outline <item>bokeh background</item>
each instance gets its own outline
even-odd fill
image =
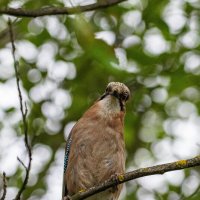
[[[14,22],[13,27],[15,36],[16,56],[19,62],[20,82],[23,98],[27,102],[28,110],[29,134],[33,149],[33,161],[28,186],[23,196],[23,200],[57,200],[61,197],[64,150],[66,138],[74,124],[89,106],[103,93],[108,81],[117,81],[124,82],[130,88],[132,95],[127,105],[127,112],[125,122],[125,138],[127,154],[127,171],[139,168],[172,161],[194,157],[200,153],[200,53],[200,0],[128,0],[118,5],[77,15],[48,16],[36,18],[20,18],[10,17]],[[0,175],[5,171],[8,177],[7,200],[11,200],[16,194],[20,187],[25,174],[24,170],[17,160],[17,155],[27,163],[27,154],[23,141],[22,124],[15,79],[13,62],[7,24],[8,16],[1,14],[0,19]],[[200,168],[172,172],[162,175],[148,177],[128,182],[124,188],[121,199],[126,200],[176,200],[183,199],[200,200]],[[8,7],[30,9],[35,9],[47,6],[67,6],[86,5],[96,2],[92,0],[86,1],[74,0],[45,0],[41,1],[29,0],[5,0],[0,2],[0,8]],[[0,190],[2,186],[0,177]]]

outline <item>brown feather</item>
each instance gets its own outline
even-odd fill
[[[65,185],[67,185],[67,191],[70,196],[82,190],[84,190],[103,182],[115,174],[124,173],[125,169],[125,149],[123,133],[124,126],[123,124],[125,112],[121,110],[118,99],[111,95],[109,95],[97,102],[91,107],[89,109],[76,124],[73,128],[71,132],[72,141],[70,149],[69,161],[65,175]],[[118,190],[114,192],[110,189],[86,199],[95,200],[117,200],[123,186],[118,186]]]

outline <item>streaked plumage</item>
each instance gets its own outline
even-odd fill
[[[125,169],[125,150],[123,132],[124,127],[125,103],[129,97],[130,93],[128,88],[124,84],[117,82],[112,82],[108,84],[105,92],[99,100],[87,110],[73,128],[69,136],[67,143],[65,160],[66,170],[64,174],[64,196],[68,195],[71,196],[79,191],[84,190],[103,182],[115,174],[123,173]],[[86,199],[90,200],[117,200],[123,186],[118,186],[116,190],[109,189]]]

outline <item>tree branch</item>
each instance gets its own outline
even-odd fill
[[[4,200],[6,196],[7,190],[7,185],[6,174],[7,173],[3,172],[3,192],[2,196],[0,200]]]
[[[85,191],[82,191],[76,194],[71,197],[71,200],[81,200],[91,196],[95,194],[105,190],[111,187],[113,187],[119,184],[132,180],[142,177],[147,176],[158,174],[163,174],[167,172],[172,171],[184,169],[193,167],[198,166],[200,166],[200,155],[196,157],[191,159],[185,160],[181,160],[174,162],[154,166],[145,168],[141,168],[127,173],[118,175],[115,179],[112,178],[99,185],[92,187],[89,189]]]
[[[26,166],[22,160],[18,157],[17,158],[17,159],[27,172],[27,170],[28,170]]]
[[[106,8],[117,4],[122,2],[126,0],[107,0],[103,1],[92,4],[82,6],[72,7],[47,7],[39,9],[31,10],[27,10],[20,8],[1,8],[0,10],[0,14],[4,14],[19,17],[37,17],[49,15],[63,15],[61,14],[69,15],[84,12],[100,9]]]
[[[18,160],[26,170],[26,174],[23,182],[22,185],[15,198],[15,200],[20,200],[22,194],[25,189],[28,182],[31,167],[32,157],[32,152],[31,147],[28,140],[28,127],[27,118],[26,120],[28,110],[25,102],[24,106],[23,104],[23,100],[21,91],[19,83],[20,81],[18,70],[18,62],[16,61],[15,52],[16,48],[15,48],[13,31],[12,28],[12,24],[10,20],[9,20],[8,24],[9,28],[10,37],[12,49],[12,54],[14,62],[14,67],[15,71],[16,81],[19,98],[20,105],[20,109],[22,116],[24,136],[24,141],[28,154],[29,161],[28,162],[28,166],[26,167],[24,163],[20,160],[22,159],[17,158]],[[25,105],[25,109],[24,107]]]

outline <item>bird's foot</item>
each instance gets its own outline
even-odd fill
[[[68,195],[64,197],[63,200],[71,200],[72,198]]]
[[[118,183],[119,182],[118,179],[120,178],[118,178],[120,174],[118,173],[116,173],[110,176],[112,177],[110,178],[113,182],[114,181]],[[112,187],[111,190],[112,193],[116,192],[118,189],[118,185],[116,185]]]

